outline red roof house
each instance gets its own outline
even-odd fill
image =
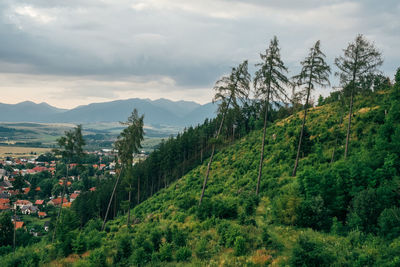
[[[38,217],[41,218],[45,218],[47,216],[46,212],[38,212]]]
[[[45,200],[36,200],[35,203],[35,205],[43,205],[44,201]]]
[[[15,224],[15,229],[19,229],[23,227],[24,226],[24,222],[20,221],[16,221]]]
[[[62,199],[60,198],[62,197],[58,197],[58,198],[53,199],[48,202],[48,204],[52,205],[56,205],[56,206],[61,204]],[[65,198],[64,197],[63,203],[65,203],[69,201]]]

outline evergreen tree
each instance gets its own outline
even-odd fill
[[[285,100],[286,96],[286,92],[283,86],[289,83],[288,79],[285,75],[287,69],[282,60],[280,54],[280,49],[278,45],[278,40],[276,36],[274,36],[270,43],[269,47],[264,54],[260,54],[262,62],[255,65],[261,68],[256,72],[254,81],[255,95],[262,98],[264,103],[264,121],[262,142],[258,176],[256,190],[256,195],[259,195],[260,180],[261,181],[264,153],[266,130],[268,118],[268,113],[271,100]]]
[[[13,236],[13,224],[11,220],[11,217],[9,212],[3,212],[1,213],[0,214],[0,246],[5,246],[10,245],[12,244]]]
[[[315,86],[325,86],[330,84],[329,80],[330,68],[325,61],[325,57],[324,53],[320,49],[320,41],[318,40],[315,44],[310,50],[309,54],[302,63],[302,69],[299,75],[295,76],[295,80],[297,78],[300,84],[305,85],[304,90],[306,93],[306,101],[304,107],[304,112],[301,131],[298,146],[297,154],[295,164],[293,169],[292,176],[295,176],[297,171],[298,163],[302,146],[301,147],[304,133],[305,124],[311,90],[315,89]]]
[[[335,64],[340,71],[335,74],[340,77],[340,81],[344,88],[349,88],[350,92],[349,117],[347,130],[345,150],[344,156],[346,160],[348,153],[348,148],[350,139],[351,121],[353,110],[353,103],[354,95],[359,87],[360,82],[367,76],[377,72],[377,69],[383,62],[381,54],[374,46],[375,45],[367,40],[361,34],[356,37],[354,42],[349,44],[347,48],[343,50],[345,54],[335,59]]]
[[[110,207],[122,172],[124,168],[126,171],[126,176],[129,186],[129,196],[128,219],[128,225],[129,227],[130,213],[130,207],[132,182],[132,176],[133,153],[139,153],[139,149],[143,146],[140,145],[144,138],[143,136],[144,134],[143,128],[144,122],[144,115],[140,116],[139,117],[138,112],[135,108],[126,122],[120,123],[127,126],[121,133],[118,139],[115,143],[115,146],[118,151],[118,155],[121,162],[121,169],[117,179],[114,186],[107,208],[102,227],[104,229]],[[140,189],[138,185],[138,193]]]
[[[250,75],[248,71],[248,62],[247,60],[242,63],[236,68],[232,68],[231,74],[223,77],[219,80],[217,82],[214,88],[216,92],[212,102],[219,102],[219,106],[218,111],[221,117],[220,123],[215,139],[218,140],[223,126],[225,117],[228,110],[231,104],[236,108],[240,107],[239,106],[237,101],[247,99],[249,93],[250,87]],[[215,141],[212,145],[212,150],[203,184],[203,185],[199,202],[199,205],[201,205],[208,179],[211,166],[215,152]]]
[[[67,186],[68,178],[69,163],[73,160],[75,160],[79,163],[84,155],[83,148],[85,144],[85,141],[82,134],[82,127],[83,126],[79,125],[71,130],[65,132],[65,136],[60,137],[57,141],[57,143],[60,148],[54,150],[55,153],[61,155],[63,160],[66,165],[66,174],[63,180],[63,188],[61,196],[61,201],[57,217],[55,229],[53,235],[53,242],[54,240],[55,234],[57,230],[58,222],[61,215],[63,203],[64,198]]]

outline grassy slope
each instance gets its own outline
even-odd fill
[[[262,131],[255,131],[228,147],[218,152],[213,163],[203,207],[222,205],[228,206],[233,205],[237,215],[227,219],[229,215],[201,218],[197,204],[207,164],[207,160],[202,165],[139,205],[133,210],[134,226],[129,230],[126,225],[126,215],[107,223],[107,233],[101,242],[101,248],[90,251],[79,257],[75,254],[50,262],[45,266],[70,266],[73,262],[77,266],[96,266],[91,259],[92,255],[106,255],[106,260],[111,266],[118,249],[118,244],[122,237],[127,237],[133,242],[133,254],[129,260],[132,265],[136,253],[156,231],[161,234],[161,246],[169,241],[172,245],[173,259],[159,263],[161,253],[157,252],[147,258],[155,260],[148,266],[264,266],[268,264],[275,266],[287,265],[291,254],[299,236],[306,233],[314,240],[322,243],[331,254],[340,254],[340,260],[350,257],[349,252],[366,253],[375,257],[383,257],[380,240],[376,238],[367,238],[363,243],[354,240],[360,240],[358,232],[351,233],[347,236],[341,236],[334,233],[324,233],[291,226],[295,220],[294,210],[301,200],[295,193],[291,194],[297,187],[297,179],[290,176],[294,162],[298,135],[300,131],[302,112],[270,125],[267,131],[265,158],[261,188],[261,198],[254,211],[246,213],[252,202],[256,184]],[[337,106],[329,104],[314,108],[309,113],[307,125],[310,138],[313,142],[310,153],[300,160],[298,177],[307,166],[318,169],[328,169],[335,137],[332,135],[340,115]],[[356,102],[354,125],[351,138],[353,142],[350,153],[355,154],[360,151],[359,145],[375,125],[369,118],[379,111],[384,94],[377,94],[371,97]],[[186,245],[191,251],[191,257],[188,261],[176,262],[178,246],[175,241],[170,241],[168,235],[175,227],[187,237]],[[245,239],[245,252],[239,256],[234,253],[238,235]],[[337,150],[339,161],[343,156],[343,144]],[[346,122],[341,127],[341,133],[345,132]],[[345,265],[347,262],[338,262],[337,265]],[[284,224],[277,222],[278,216]],[[285,195],[285,201],[281,201]]]
[[[110,231],[103,246],[112,254],[115,249],[114,237],[122,235],[132,235],[145,234],[154,229],[165,231],[174,224],[188,235],[187,246],[193,250],[192,262],[179,263],[183,265],[204,265],[206,262],[211,265],[241,265],[247,263],[281,265],[285,265],[299,233],[310,230],[276,224],[272,220],[272,200],[277,196],[291,190],[297,178],[290,177],[294,161],[297,140],[302,114],[299,113],[284,120],[278,121],[267,129],[267,141],[261,191],[261,199],[254,214],[250,216],[241,216],[246,206],[246,199],[250,199],[255,190],[262,131],[255,131],[231,146],[221,151],[215,156],[205,197],[215,199],[226,200],[238,203],[238,217],[231,219],[206,218],[200,221],[196,215],[196,207],[207,162],[192,171],[134,209],[133,215],[139,222],[130,231],[126,227],[126,215],[108,223]],[[332,133],[339,117],[336,105],[329,104],[322,107],[313,108],[309,113],[307,124],[311,140],[323,143],[323,145],[313,145],[311,156],[302,159],[299,166],[300,174],[305,165],[310,165],[319,168],[328,168],[334,141]],[[222,234],[215,226],[223,222],[229,223],[231,229],[235,229],[244,235],[246,239],[247,253],[243,256],[235,257],[232,243],[221,245]],[[350,245],[345,238],[335,235],[315,232],[315,238],[322,240],[336,249],[349,249]],[[356,121],[377,109],[377,96],[366,101],[358,102],[355,107]],[[199,244],[204,238],[207,242],[206,249],[209,253],[202,261],[199,256]],[[299,199],[294,198],[284,205],[283,209],[291,209]],[[357,142],[357,130],[360,136],[360,130],[353,129],[352,141]],[[362,131],[367,132],[375,125],[363,125]],[[265,232],[269,234],[269,241],[262,240]],[[343,154],[343,146],[337,152],[340,158]],[[289,225],[293,218],[285,218]],[[169,266],[176,266],[177,262],[170,262]],[[344,132],[346,124],[343,124],[340,129]],[[356,152],[358,146],[354,146],[352,153]]]

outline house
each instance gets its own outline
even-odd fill
[[[66,202],[65,204],[64,202],[62,206],[66,208],[70,208],[72,203],[70,202]]]
[[[92,192],[96,191],[96,187],[93,187],[88,190]]]
[[[26,215],[29,214],[29,215],[32,214],[36,214],[39,210],[37,206],[24,206],[21,208],[21,212]]]
[[[64,182],[62,178],[60,181],[59,179],[59,184],[62,185],[64,185]],[[71,182],[69,181],[68,180],[66,184],[68,185],[66,186],[71,186]]]
[[[5,211],[10,209],[10,205],[4,204],[0,204],[0,212]]]
[[[36,191],[38,192],[42,190],[41,189],[40,187],[36,187],[35,190]]]
[[[5,176],[6,176],[7,171],[4,169],[0,169],[0,179],[1,179]]]
[[[8,199],[10,196],[11,195],[7,192],[1,192],[0,195],[0,199]]]
[[[36,237],[41,235],[40,231],[38,231],[34,228],[31,228],[29,231],[30,234]]]
[[[20,229],[24,227],[24,222],[22,221],[16,221],[15,224],[15,229]]]
[[[76,193],[72,193],[70,196],[70,202],[72,202],[80,195]]]
[[[41,218],[41,219],[46,217],[47,215],[47,213],[45,212],[40,212],[39,210],[38,215],[38,217]]]
[[[3,180],[5,181],[0,181],[0,187],[4,187],[2,188],[7,189],[13,188],[13,185],[9,182],[11,181]]]
[[[0,204],[9,204],[10,202],[11,201],[7,198],[0,198]]]
[[[46,221],[44,224],[44,229],[47,233],[49,231],[50,225],[50,221]]]
[[[41,172],[49,170],[45,167],[41,166],[37,166],[32,169],[33,170],[36,172]]]
[[[60,205],[62,201],[61,197],[59,197],[51,200],[46,204],[51,205],[57,206]],[[63,200],[63,203],[69,202],[68,201],[65,197]]]
[[[18,206],[18,208],[22,209],[23,206],[31,206],[33,205],[30,201],[26,200],[17,200],[14,204],[14,208],[15,210]]]
[[[6,198],[0,198],[0,212],[2,211],[9,210],[10,208],[10,200]]]
[[[23,190],[24,194],[28,194],[30,192],[30,188],[29,187],[27,188],[23,188]]]
[[[36,200],[35,203],[35,205],[43,205],[44,204],[44,200]]]

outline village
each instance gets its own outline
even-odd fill
[[[68,163],[68,177],[66,174],[66,164],[50,153],[34,157],[27,158],[7,157],[0,159],[0,212],[11,212],[13,225],[17,231],[22,231],[36,237],[47,234],[51,226],[51,217],[54,217],[60,207],[68,209],[81,193],[83,191],[96,191],[96,186],[87,178],[94,177],[98,179],[115,175],[116,162],[115,161],[115,151],[108,149],[103,149],[98,151],[86,152],[88,160],[83,164],[73,163]],[[146,158],[146,154],[137,154],[135,159],[142,159]],[[62,198],[64,182],[66,182],[66,188],[64,197]]]

